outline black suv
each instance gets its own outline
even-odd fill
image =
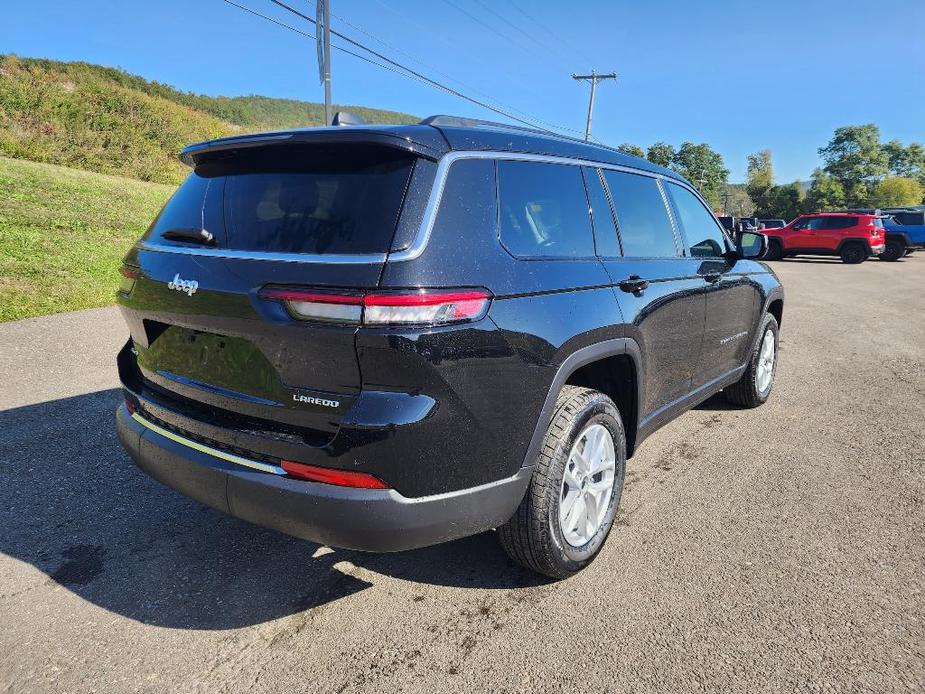
[[[767,249],[764,235],[745,233],[733,244],[695,190],[674,172],[610,149],[548,134],[435,116],[417,125],[326,127],[228,138],[187,146],[180,157],[194,169],[125,259],[118,299],[132,336],[117,359],[126,398],[117,415],[119,437],[138,465],[156,479],[218,510],[292,535],[337,547],[376,551],[405,550],[494,529],[513,560],[558,578],[580,570],[596,556],[612,527],[623,487],[626,459],[658,428],[722,389],[734,403],[752,408],[769,398],[774,376],[784,292],[773,272],[756,261]]]

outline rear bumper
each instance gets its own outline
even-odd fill
[[[882,254],[885,249],[885,242],[880,244],[871,246],[871,253],[874,255],[878,255]]]
[[[120,440],[138,467],[160,482],[211,507],[247,521],[297,537],[335,547],[378,552],[400,551],[434,544],[478,533],[501,525],[513,515],[526,490],[533,469],[523,468],[512,477],[476,487],[421,498],[408,498],[393,490],[358,489],[304,481],[254,469],[230,462],[161,435],[133,418],[124,404],[117,409],[117,429]]]

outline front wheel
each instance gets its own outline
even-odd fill
[[[879,255],[879,259],[884,261],[893,262],[897,261],[905,255],[906,251],[905,243],[901,241],[892,239],[886,241],[885,250]]]
[[[753,408],[766,402],[772,390],[777,364],[779,327],[776,320],[772,314],[765,314],[759,333],[760,337],[753,349],[747,367],[740,380],[723,391],[727,400],[742,407]]]
[[[780,260],[783,256],[783,248],[781,242],[777,239],[769,239],[767,251],[763,259],[769,261],[773,261]]]
[[[589,565],[601,549],[612,527],[624,485],[626,453],[625,433],[619,411],[611,399],[601,392],[577,386],[565,386],[560,394],[525,496],[513,517],[498,530],[498,537],[503,548],[514,561],[536,572],[557,579],[566,578]]]
[[[842,249],[839,254],[843,263],[848,264],[859,264],[863,262],[867,259],[867,250],[861,243],[847,243]]]

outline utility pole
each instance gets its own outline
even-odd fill
[[[331,81],[330,23],[330,0],[317,0],[316,7],[316,49],[320,83],[324,85],[325,111],[325,127],[332,124]]]
[[[333,117],[332,110],[331,83],[331,58],[330,35],[330,6],[331,0],[323,0],[324,40],[324,50],[325,72],[324,76],[325,88],[325,125],[331,125]]]
[[[588,81],[591,85],[590,96],[587,119],[586,124],[585,141],[589,141],[590,139],[593,111],[596,89],[596,85],[598,81],[610,79],[617,80],[617,73],[601,74],[597,74],[593,69],[590,75],[578,75],[573,73],[572,77],[576,80]]]

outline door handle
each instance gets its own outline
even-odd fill
[[[638,275],[631,275],[629,278],[618,283],[620,289],[625,292],[632,293],[637,296],[640,296],[649,285],[648,281],[643,279]]]
[[[718,272],[710,272],[702,275],[703,279],[707,282],[713,284],[717,283],[722,277],[722,273]]]

